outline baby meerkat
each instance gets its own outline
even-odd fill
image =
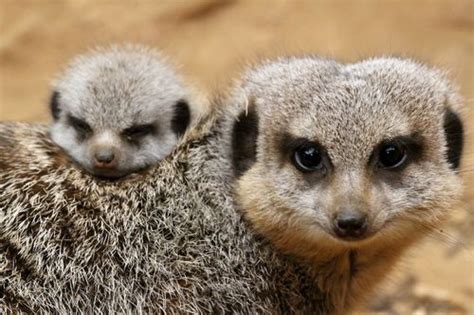
[[[170,153],[189,124],[191,115],[189,104],[190,93],[172,68],[158,52],[143,46],[125,45],[98,49],[90,53],[75,58],[54,85],[54,90],[50,104],[53,121],[50,131],[51,138],[78,164],[88,172],[98,177],[118,178],[143,169],[158,162]]]
[[[356,301],[370,290],[371,286],[387,272],[406,247],[437,226],[460,195],[461,183],[456,171],[459,166],[463,143],[463,126],[458,114],[459,97],[441,73],[413,61],[394,58],[378,58],[347,65],[313,57],[284,59],[266,64],[250,72],[242,88],[248,100],[248,108],[243,111],[234,130],[234,163],[237,176],[237,198],[245,217],[259,233],[271,241],[282,250],[318,264],[329,261],[347,261],[338,265],[347,267],[324,278],[326,285],[341,286],[340,292],[346,292],[348,301]],[[346,278],[348,282],[336,280]]]

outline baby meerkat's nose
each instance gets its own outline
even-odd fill
[[[101,147],[96,150],[94,154],[94,166],[98,168],[112,168],[116,167],[116,155],[113,148],[107,147]]]
[[[367,230],[368,223],[367,222],[367,215],[359,211],[355,210],[347,211],[349,210],[345,210],[337,214],[334,220],[334,230],[337,235],[341,238],[346,239],[358,239],[363,238]]]

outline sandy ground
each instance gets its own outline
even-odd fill
[[[165,2],[143,1],[46,1],[0,0],[0,120],[44,121],[48,119],[47,104],[50,92],[49,84],[71,57],[96,45],[117,42],[141,42],[160,48],[177,62],[188,81],[210,94],[228,85],[245,64],[276,55],[298,53],[316,53],[348,61],[381,54],[409,56],[448,69],[452,77],[459,85],[466,102],[465,118],[468,140],[462,174],[466,183],[465,197],[461,205],[453,210],[452,218],[441,231],[421,244],[407,255],[394,275],[379,291],[379,295],[363,313],[408,314],[474,314],[474,139],[472,135],[474,125],[474,66],[474,2],[470,1],[294,1],[169,1]]]

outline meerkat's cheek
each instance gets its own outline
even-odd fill
[[[236,185],[236,197],[237,203],[243,212],[250,221],[269,222],[265,220],[274,220],[289,215],[292,211],[285,203],[281,202],[283,200],[282,195],[277,192],[273,187],[273,184],[267,181],[267,177],[260,176],[258,171],[256,168],[252,168],[242,175],[239,179]]]
[[[67,129],[62,129],[60,128],[52,131],[51,136],[52,140],[60,147],[62,148],[67,155],[72,160],[76,163],[87,168],[91,169],[92,167],[89,150],[87,145],[78,141],[75,133]]]
[[[88,169],[92,169],[93,167],[93,157],[89,147],[86,145],[82,144],[78,144],[71,152],[70,154],[74,161],[88,168]]]
[[[72,128],[60,122],[54,123],[51,127],[50,132],[50,136],[54,143],[61,147],[66,151],[70,151],[79,145],[76,135]]]
[[[172,132],[168,132],[158,137],[154,137],[143,143],[140,148],[140,159],[142,163],[148,164],[155,163],[163,159],[170,154],[178,143],[178,139],[176,135]]]
[[[374,218],[374,228],[379,230],[379,235],[392,235],[392,237],[400,237],[405,234],[414,233],[418,230],[424,231],[428,228],[432,228],[439,224],[441,219],[448,213],[458,195],[459,179],[451,174],[441,174],[426,176],[426,172],[419,172],[416,175],[406,179],[406,181],[401,183],[397,189],[389,186],[372,193],[373,197],[378,196],[373,200],[374,208],[377,212]]]

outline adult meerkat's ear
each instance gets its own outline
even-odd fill
[[[259,117],[254,103],[252,99],[249,99],[246,108],[242,109],[235,120],[232,130],[232,160],[235,177],[239,177],[251,167],[256,160],[257,145],[257,141],[259,130]]]
[[[59,119],[59,115],[61,110],[60,108],[59,99],[60,96],[59,92],[55,91],[54,91],[50,99],[50,109],[52,116],[55,121]]]
[[[183,135],[188,127],[190,123],[191,116],[190,109],[188,102],[185,100],[179,100],[175,105],[174,112],[172,120],[172,129],[179,137]]]
[[[453,169],[457,170],[459,168],[464,145],[464,128],[463,123],[459,114],[456,110],[461,102],[461,99],[456,90],[448,85],[446,95],[444,121],[443,127],[446,138],[447,147],[446,154],[447,159]]]
[[[444,130],[446,138],[447,144],[447,159],[453,169],[458,169],[460,165],[463,148],[464,144],[464,129],[462,121],[458,113],[454,112],[450,107],[446,107],[446,111],[444,117]]]

